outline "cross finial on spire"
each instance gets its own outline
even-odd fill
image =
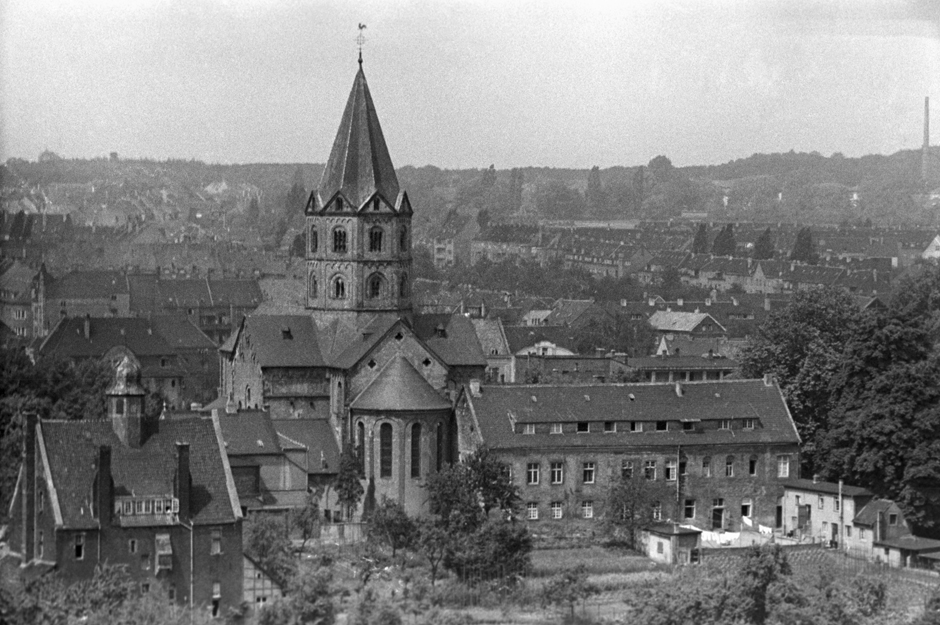
[[[358,23],[359,34],[356,40],[358,45],[358,49],[359,55],[358,62],[361,67],[362,64],[362,48],[366,40],[363,34],[363,30],[366,29],[366,25],[362,23]]]

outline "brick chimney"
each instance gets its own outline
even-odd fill
[[[103,445],[99,447],[98,460],[97,487],[97,499],[96,503],[99,522],[99,527],[103,529],[110,527],[113,510],[113,492],[111,468],[111,450],[110,446]]]
[[[190,464],[190,447],[188,443],[182,443],[178,442],[176,445],[177,449],[178,465],[176,479],[176,495],[179,502],[179,512],[178,517],[181,522],[188,523],[190,519],[190,495],[191,487]]]

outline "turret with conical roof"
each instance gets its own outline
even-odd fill
[[[385,312],[409,317],[411,313],[411,207],[406,193],[401,191],[363,70],[359,66],[330,155],[317,190],[311,194],[305,209],[307,234],[307,308],[324,312],[317,315],[318,322],[325,323],[339,316],[356,316],[362,313]]]

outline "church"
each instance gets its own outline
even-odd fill
[[[358,455],[366,493],[363,504],[368,508],[386,496],[402,502],[411,515],[427,511],[426,492],[422,485],[428,473],[457,458],[456,402],[463,386],[484,377],[486,360],[470,319],[460,314],[421,314],[415,311],[412,298],[412,207],[406,191],[400,188],[360,60],[358,69],[320,184],[310,195],[305,208],[306,252],[306,315],[249,315],[220,349],[222,398],[229,413],[247,409],[268,411],[277,432],[300,441],[324,458],[352,445]],[[325,432],[332,434],[333,440],[322,440]]]

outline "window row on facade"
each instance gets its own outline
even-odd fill
[[[662,473],[659,472],[659,462],[655,460],[636,461],[624,459],[621,463],[621,478],[632,479],[637,472],[648,480],[655,481],[661,475],[667,481],[675,481],[680,477],[689,476],[690,464],[687,459],[678,458],[664,460]],[[760,458],[756,455],[744,456],[737,458],[733,455],[728,455],[721,458],[703,457],[699,475],[706,478],[715,476],[734,477],[739,473],[752,477],[758,476],[760,468]],[[551,485],[565,484],[566,463],[562,461],[550,461],[548,465],[548,480]],[[542,478],[542,463],[529,461],[526,465],[525,484],[530,485],[539,485]],[[580,484],[595,484],[597,472],[597,465],[595,461],[586,461],[581,463]],[[777,478],[788,478],[790,473],[790,454],[777,455]]]
[[[523,423],[518,425],[516,431],[526,435],[542,434],[546,433],[555,434],[575,433],[582,434],[602,432],[608,434],[620,432],[640,433],[647,432],[684,431],[698,432],[714,430],[755,430],[761,426],[758,418],[746,418],[744,419],[725,419],[704,421],[697,419],[690,419],[679,421],[599,421],[595,422],[589,421],[542,423]]]
[[[370,275],[366,280],[365,295],[367,299],[378,299],[392,296],[388,281],[384,274],[376,272]],[[348,298],[347,278],[342,275],[336,275],[331,279],[327,295],[330,299],[343,300]],[[398,281],[398,296],[403,297],[408,297],[408,274],[401,274]],[[310,275],[308,289],[310,298],[315,298],[319,296],[319,285],[316,276]]]
[[[330,246],[329,251],[336,254],[345,254],[351,251],[350,238],[347,229],[343,226],[334,226],[330,232]],[[381,253],[385,251],[391,251],[385,235],[385,229],[380,226],[374,226],[369,229],[366,248],[369,253]],[[317,225],[309,227],[308,236],[308,248],[311,253],[317,253],[319,249],[319,234]],[[408,234],[407,227],[402,226],[399,231],[399,252],[407,252]]]
[[[549,518],[553,520],[559,520],[564,518],[565,510],[565,503],[560,501],[553,501],[548,505]],[[594,502],[590,500],[585,500],[580,502],[578,508],[581,518],[586,519],[594,519]],[[538,502],[526,502],[526,519],[535,521],[540,519],[540,506]]]

